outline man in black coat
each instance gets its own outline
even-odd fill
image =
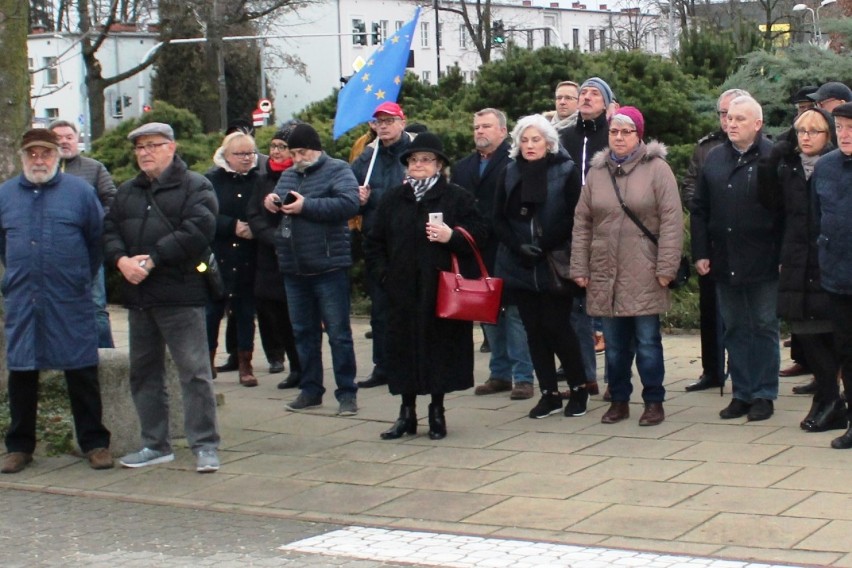
[[[750,421],[765,420],[772,416],[778,391],[778,374],[780,363],[778,318],[776,314],[781,228],[780,214],[762,206],[757,195],[757,167],[759,158],[769,155],[773,144],[762,133],[762,108],[751,96],[740,96],[730,101],[727,117],[727,141],[710,152],[700,174],[693,204],[691,224],[693,257],[698,275],[711,275],[716,283],[724,327],[724,344],[729,356],[729,369],[733,386],[733,397],[729,406],[720,412],[720,418],[729,419],[747,416]]]
[[[486,108],[475,113],[473,123],[475,152],[456,163],[452,169],[451,182],[467,189],[475,195],[478,210],[487,221],[488,240],[480,246],[489,273],[493,274],[498,242],[493,232],[494,195],[498,178],[509,162],[509,144],[507,140],[507,123],[505,113],[493,108]],[[511,390],[510,398],[514,400],[530,399],[533,395],[533,370],[525,331],[515,304],[504,296],[504,309],[496,325],[482,325],[491,350],[489,379],[475,389],[475,395],[487,395]]]
[[[123,297],[128,308],[130,335],[130,385],[141,427],[142,449],[120,458],[123,467],[136,468],[174,461],[169,431],[168,395],[165,384],[165,350],[167,346],[177,367],[184,409],[186,437],[197,461],[196,468],[200,474],[219,470],[218,447],[219,443],[210,359],[206,339],[205,308],[209,294],[203,270],[208,266],[200,263],[214,236],[218,205],[212,185],[204,176],[188,170],[186,164],[177,156],[173,130],[168,124],[153,122],[140,126],[129,134],[141,173],[120,187],[104,225],[105,258],[123,275]]]

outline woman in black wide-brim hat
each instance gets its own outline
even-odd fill
[[[389,190],[380,202],[374,226],[366,236],[365,253],[368,266],[375,272],[389,299],[387,354],[388,387],[391,393],[402,397],[400,415],[391,428],[381,434],[382,439],[395,439],[407,434],[415,434],[417,429],[416,395],[430,395],[429,416],[429,437],[435,441],[444,438],[447,432],[443,401],[446,393],[471,388],[473,384],[473,339],[471,322],[436,318],[435,309],[439,271],[451,271],[451,253],[470,258],[473,252],[464,237],[452,228],[459,226],[465,228],[480,245],[487,235],[485,222],[478,212],[473,195],[462,187],[449,183],[442,172],[451,162],[444,152],[442,142],[435,134],[427,132],[419,135],[399,158],[407,168],[404,184]],[[442,213],[443,223],[429,223],[429,213]]]

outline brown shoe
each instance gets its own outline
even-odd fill
[[[605,342],[604,337],[602,332],[595,332],[594,335],[595,345],[594,343],[595,353],[601,353],[605,351]]]
[[[510,400],[524,400],[532,398],[534,395],[534,389],[532,383],[526,382],[522,383],[519,383],[514,386],[510,395]]]
[[[629,418],[629,402],[612,402],[610,407],[602,417],[601,422],[605,424],[613,424]]]
[[[13,474],[22,471],[27,465],[33,461],[32,453],[16,452],[9,452],[4,458],[2,468],[0,468],[0,473],[7,474]]]
[[[590,396],[596,396],[600,394],[599,386],[596,380],[594,381],[588,381],[585,383],[587,391]]]
[[[607,386],[604,393],[602,397],[602,400],[606,402],[612,402],[612,399],[610,391],[608,384]]]
[[[665,419],[665,414],[662,402],[651,402],[645,404],[645,409],[639,420],[639,426],[651,426],[661,424]]]
[[[476,387],[474,391],[474,395],[489,395],[512,390],[512,386],[511,381],[502,380],[494,378],[489,378],[485,383]]]
[[[238,361],[239,381],[242,386],[249,387],[254,387],[258,386],[258,382],[253,373],[252,358],[253,353],[250,351],[240,351],[238,354]]]
[[[104,447],[91,450],[85,454],[85,455],[89,462],[91,468],[97,470],[102,470],[114,468],[114,463],[112,455],[108,448],[102,448]]]
[[[799,363],[793,363],[790,367],[784,369],[779,372],[779,376],[784,377],[792,377],[796,376],[805,375],[810,372],[805,366]]]

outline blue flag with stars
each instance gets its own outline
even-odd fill
[[[376,107],[384,102],[396,102],[400,90],[408,59],[412,39],[420,11],[419,6],[412,19],[387,39],[375,50],[366,63],[346,84],[339,93],[333,132],[333,136],[335,140],[354,127],[370,120]]]

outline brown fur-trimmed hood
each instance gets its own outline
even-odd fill
[[[656,158],[666,159],[668,151],[666,145],[656,140],[653,140],[647,143],[641,142],[639,147],[635,153],[635,156],[628,160],[625,164],[632,162],[637,159],[645,161]],[[607,164],[610,154],[609,148],[605,148],[594,155],[589,165],[594,168],[602,168]]]

